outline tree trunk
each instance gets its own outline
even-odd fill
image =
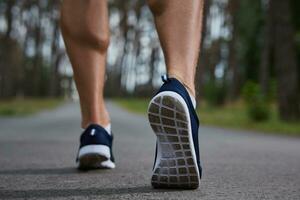
[[[266,10],[266,15],[263,33],[263,45],[261,55],[261,60],[259,74],[259,80],[262,91],[265,96],[268,94],[269,89],[270,69],[270,65],[271,53],[273,48],[274,40],[273,31],[272,20],[272,16],[270,8]]]
[[[7,7],[5,11],[5,18],[7,26],[7,29],[5,34],[6,38],[9,38],[10,36],[10,34],[12,30],[13,20],[13,16],[12,11],[13,7],[15,4],[15,0],[9,0],[8,2],[7,0],[6,7]]]
[[[51,70],[49,88],[48,95],[53,97],[57,97],[61,95],[61,86],[60,81],[59,66],[60,62],[63,57],[63,53],[59,50],[59,24],[58,19],[54,18],[53,19],[52,18],[53,22],[54,29],[53,29],[51,49],[52,49],[51,56]]]
[[[34,34],[33,32],[35,45],[35,53],[33,61],[32,79],[32,83],[31,88],[32,88],[31,95],[36,96],[40,96],[41,80],[42,80],[41,77],[43,61],[42,54],[42,43],[43,43],[41,22],[42,14],[41,7],[40,3],[37,4],[38,8],[38,21],[34,28]]]
[[[236,48],[237,50],[237,38],[238,34],[237,27],[238,20],[237,16],[237,12],[239,8],[239,0],[230,0],[229,3],[228,7],[231,20],[231,25],[232,29],[231,30],[231,39],[229,43],[229,56],[228,60],[229,70],[228,74],[229,76],[229,100],[232,100],[231,101],[236,99],[239,93],[240,89],[240,73],[238,67],[237,56]]]
[[[205,63],[205,58],[204,53],[205,55],[204,43],[207,32],[207,18],[209,13],[209,9],[211,4],[211,0],[206,0],[205,2],[204,0],[203,11],[202,23],[201,38],[200,49],[199,54],[198,63],[196,71],[195,85],[196,89],[196,99],[198,103],[204,95],[204,83]]]
[[[278,89],[278,97],[280,118],[283,120],[290,121],[300,119],[299,99],[297,63],[294,38],[295,33],[291,22],[291,18],[290,1],[276,0],[270,0],[270,8],[273,16],[275,43],[274,50],[275,62],[275,66],[277,71]]]

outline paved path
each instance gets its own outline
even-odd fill
[[[234,131],[205,127],[201,128],[200,142],[202,159],[204,164],[204,176],[200,189],[191,191],[165,190],[155,190],[150,187],[151,168],[153,163],[155,139],[144,116],[132,114],[111,103],[108,104],[112,116],[113,128],[115,135],[115,155],[117,162],[117,168],[113,170],[101,170],[86,172],[78,172],[74,167],[75,154],[77,150],[79,133],[79,112],[77,103],[69,103],[55,110],[46,112],[27,118],[0,119],[0,199],[12,199],[16,198],[37,199],[209,199],[213,200],[220,199],[295,199],[300,200],[300,139],[261,135],[254,133]]]

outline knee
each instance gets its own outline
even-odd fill
[[[94,24],[90,22],[84,17],[78,20],[79,19],[72,19],[72,17],[68,16],[64,16],[64,14],[63,13],[60,20],[60,24],[63,36],[74,42],[78,43],[81,45],[87,46],[95,49],[102,52],[106,52],[109,46],[110,41],[109,28],[95,27],[95,25]]]
[[[161,14],[164,10],[168,1],[160,0],[147,0],[147,3],[150,9],[153,14],[157,15]]]

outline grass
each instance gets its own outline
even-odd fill
[[[263,122],[255,122],[249,119],[247,115],[247,111],[244,102],[238,102],[233,104],[229,104],[225,106],[219,107],[213,107],[203,103],[198,110],[198,112],[200,115],[200,120],[201,124],[205,125],[238,129],[245,130],[249,130],[258,131],[266,133],[271,133],[283,135],[296,136],[300,136],[300,122],[287,123],[280,120],[279,119],[277,111],[275,105],[272,106],[270,120]],[[143,99],[132,98],[128,99],[114,99],[118,104],[130,111],[142,114],[146,114],[149,99]]]
[[[53,108],[61,104],[64,101],[61,99],[15,99],[11,100],[0,100],[0,116],[24,116],[36,113],[43,110]]]

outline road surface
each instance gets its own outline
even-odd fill
[[[110,102],[108,104],[112,120],[112,129],[115,135],[114,149],[117,167],[113,170],[101,170],[85,172],[79,172],[74,168],[75,158],[78,146],[78,138],[81,133],[78,103],[68,103],[54,110],[48,111],[27,118],[0,118],[0,199],[110,199],[209,199],[213,200],[222,199],[276,199],[280,200],[287,199],[300,199],[300,139],[266,135],[248,132],[235,131],[203,126],[200,130],[200,145],[204,174],[200,189],[196,190],[156,190],[151,188],[150,184],[151,170],[153,162],[155,141],[155,137],[148,124],[145,116],[130,113]]]

